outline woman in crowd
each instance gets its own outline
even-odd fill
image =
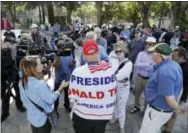
[[[114,49],[116,56],[117,54],[118,62],[118,67],[115,73],[116,75],[117,83],[118,81],[117,88],[117,100],[115,112],[114,117],[110,122],[111,124],[115,122],[118,118],[120,126],[120,133],[125,133],[124,129],[126,116],[126,105],[128,100],[130,88],[130,77],[132,70],[133,65],[131,61],[127,58],[128,56],[128,49],[122,41],[121,41],[114,45]],[[114,63],[113,65],[115,65]]]
[[[20,68],[22,72],[22,77],[19,83],[19,84],[21,99],[25,105],[27,109],[27,118],[28,120],[31,124],[32,133],[50,133],[52,127],[47,115],[47,114],[52,112],[53,111],[53,107],[52,107],[55,101],[60,95],[63,89],[68,86],[68,82],[62,82],[58,90],[54,92],[50,89],[46,83],[41,78],[41,74],[43,66],[42,65],[40,60],[38,56],[26,56],[21,60],[20,64]],[[44,110],[43,112],[38,108],[43,108]]]

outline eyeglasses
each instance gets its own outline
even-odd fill
[[[139,34],[139,32],[135,32],[134,34]]]
[[[124,52],[121,50],[116,50],[115,52],[116,54]]]

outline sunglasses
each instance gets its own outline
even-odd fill
[[[116,53],[116,54],[124,52],[122,50],[118,50],[114,52]]]
[[[135,32],[135,34],[139,34],[139,32]]]

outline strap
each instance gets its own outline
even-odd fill
[[[46,113],[45,112],[44,109],[35,103],[27,96],[28,98],[35,107],[42,112]],[[25,90],[24,86],[24,83],[22,79],[22,85]]]
[[[126,60],[122,62],[118,68],[115,73],[116,75],[119,71],[120,70],[121,70],[128,61],[129,63],[129,60]]]
[[[34,104],[32,105],[36,105],[34,106],[42,112],[45,112],[44,109],[35,103],[28,97],[28,99]]]

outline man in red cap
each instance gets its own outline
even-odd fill
[[[100,61],[99,54],[99,49],[96,42],[93,40],[87,40],[83,46],[83,52],[84,56],[87,61],[85,65],[76,68],[73,72],[71,76],[69,90],[69,97],[72,108],[71,117],[73,117],[73,126],[76,133],[104,133],[107,122],[112,118],[115,106],[116,96],[115,92],[116,88],[116,80],[113,69],[112,70],[111,64],[105,61]]]

